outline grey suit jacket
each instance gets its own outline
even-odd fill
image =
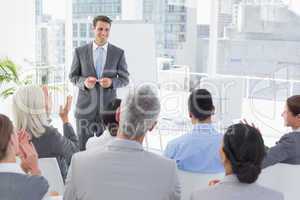
[[[283,135],[280,139],[275,146],[271,147],[267,152],[262,164],[263,168],[273,165],[277,163],[298,164],[300,164],[300,132],[293,132]]]
[[[13,173],[0,173],[0,199],[3,200],[40,200],[44,197],[48,190],[49,186],[47,181],[44,177],[38,176],[30,176],[21,174]]]
[[[95,87],[91,89],[87,89],[84,85],[85,79],[90,76],[97,77],[95,68],[93,60],[93,44],[92,42],[88,44],[75,49],[73,61],[70,72],[69,77],[71,82],[79,88],[79,91],[77,100],[75,113],[75,117],[79,119],[85,118],[86,119],[94,119],[96,115],[100,113],[105,106],[113,99],[116,97],[116,90],[117,88],[126,86],[129,82],[128,78],[129,74],[127,70],[127,66],[123,50],[109,43],[108,45],[107,52],[106,62],[103,70],[102,77],[112,78],[112,87],[105,89],[101,87],[98,82]]]
[[[255,183],[250,184],[240,183],[235,175],[229,175],[224,178],[219,184],[210,187],[206,189],[200,190],[193,192],[191,196],[191,200],[284,200],[283,194],[261,186]]]
[[[64,196],[64,200],[97,200],[101,199],[106,200],[180,200],[180,190],[176,166],[175,162],[169,159],[163,157],[143,150],[142,145],[136,142],[128,140],[122,140],[117,138],[112,141],[106,147],[91,149],[84,152],[77,153],[73,156],[66,183]]]

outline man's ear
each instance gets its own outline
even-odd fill
[[[120,118],[120,107],[118,107],[116,111],[115,118],[116,122],[118,122],[119,124]]]
[[[157,121],[155,121],[153,125],[150,127],[149,131],[151,132],[157,124]]]
[[[189,112],[189,116],[192,120],[193,116],[192,113]]]
[[[219,150],[219,154],[221,159],[222,164],[225,164],[227,162],[227,158],[225,153],[223,149],[223,148],[222,146]]]

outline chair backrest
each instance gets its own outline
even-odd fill
[[[41,170],[43,176],[48,180],[49,186],[49,191],[53,191],[57,192],[61,195],[63,195],[64,191],[64,186],[63,179],[61,175],[60,169],[56,158],[40,158],[39,161],[39,166]]]
[[[207,188],[208,186],[209,181],[213,180],[214,179],[223,179],[224,175],[225,177],[224,173],[209,174],[199,173],[193,173],[180,170],[178,170],[178,174],[181,186],[181,199],[184,200],[189,200],[190,198],[191,193],[196,190],[201,189]]]
[[[299,185],[300,175],[300,165],[293,165],[280,163],[275,165],[274,165],[267,168],[263,170],[257,182],[261,185],[272,189],[283,193],[284,195],[285,200],[298,200],[300,197],[300,189]]]

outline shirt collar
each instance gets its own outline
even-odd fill
[[[300,132],[300,127],[296,129],[293,129],[294,132]]]
[[[105,129],[102,135],[100,136],[104,137],[102,136],[107,137],[114,137],[112,136],[111,135],[108,129]]]
[[[193,125],[193,131],[204,131],[208,132],[213,131],[214,133],[216,132],[214,126],[210,123],[200,123]]]
[[[142,144],[139,143],[139,142],[131,140],[125,139],[116,138],[108,144],[108,147],[114,147],[112,148],[116,147],[117,148],[128,149],[136,151],[142,151],[144,150]]]
[[[236,175],[232,174],[230,175],[226,175],[223,179],[222,181],[221,179],[221,183],[228,182],[239,182],[238,177],[237,179]]]
[[[95,41],[93,41],[93,50],[95,50],[99,47],[102,47],[106,52],[108,47],[108,42],[107,42],[102,46],[100,46],[95,43]]]
[[[0,163],[0,172],[8,173],[12,173],[25,174],[25,173],[17,163]]]

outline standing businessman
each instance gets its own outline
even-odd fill
[[[112,20],[106,16],[98,16],[93,19],[93,29],[95,36],[94,41],[90,43],[75,49],[74,56],[69,77],[71,82],[79,88],[79,91],[77,100],[75,113],[77,132],[80,144],[80,150],[85,150],[85,145],[88,138],[94,135],[100,136],[104,130],[100,116],[100,114],[109,102],[116,98],[116,89],[125,86],[129,83],[127,67],[124,52],[123,50],[109,43],[108,40]]]

